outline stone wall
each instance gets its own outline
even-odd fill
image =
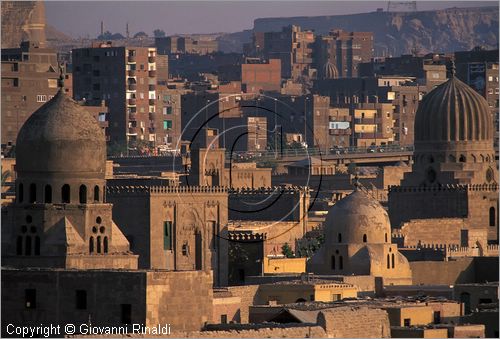
[[[365,307],[341,307],[322,311],[318,314],[318,325],[324,328],[328,337],[333,338],[390,338],[390,327],[387,312],[379,309],[372,309]]]
[[[410,262],[410,266],[412,271],[413,284],[418,285],[422,284],[427,285],[434,285],[438,284],[445,285],[451,285],[461,283],[481,283],[487,281],[498,281],[498,257],[468,257],[466,258],[459,258],[455,260],[445,261],[422,261]]]
[[[236,286],[228,287],[228,289],[234,297],[238,297],[241,299],[240,308],[240,315],[241,323],[249,323],[249,307],[253,305],[261,305],[265,303],[261,300],[258,294],[259,285],[248,285],[246,286]]]

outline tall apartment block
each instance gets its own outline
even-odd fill
[[[298,26],[292,25],[283,28],[281,32],[266,32],[264,35],[264,55],[269,59],[281,59],[281,68],[282,78],[291,78],[296,80],[304,76],[309,76],[309,70],[312,63],[312,57],[314,41],[314,32],[308,30],[304,31]]]
[[[110,43],[95,44],[90,48],[73,49],[73,96],[77,100],[91,101],[95,104],[105,100],[109,109],[107,120],[109,124],[107,131],[108,142],[134,149],[140,145],[144,146],[155,147],[163,143],[162,139],[157,137],[157,112],[156,107],[157,97],[156,93],[157,77],[156,48],[144,47],[113,47]]]
[[[341,30],[333,30],[326,36],[318,36],[315,41],[314,53],[315,65],[317,69],[321,69],[328,62],[333,63],[337,68],[339,77],[342,78],[358,77],[358,64],[362,62],[369,62],[373,56],[373,32],[348,32]]]
[[[57,55],[54,50],[40,47],[37,43],[23,42],[19,48],[2,49],[1,54],[1,103],[2,107],[1,114],[1,139],[2,147],[15,144],[18,132],[21,127],[31,114],[47,101],[51,99],[58,91],[57,82],[59,75],[57,60]]]

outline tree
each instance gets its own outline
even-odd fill
[[[164,31],[160,29],[155,29],[153,32],[155,38],[158,37],[164,37],[166,36],[165,31]]]
[[[285,243],[282,247],[282,254],[286,256],[284,257],[290,258],[294,257],[294,253],[288,243]]]
[[[146,38],[149,36],[144,32],[143,31],[136,33],[134,36],[134,38]]]

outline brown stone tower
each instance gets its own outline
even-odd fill
[[[17,141],[16,158],[16,200],[9,210],[10,222],[2,228],[4,241],[3,258],[6,265],[21,267],[103,268],[137,268],[137,257],[129,252],[129,243],[112,219],[112,205],[105,202],[105,180],[106,146],[104,133],[93,116],[64,93],[64,88],[61,88],[56,96],[31,115],[20,130]]]
[[[43,48],[46,42],[45,25],[45,7],[43,1],[2,1],[1,8],[2,48],[17,48],[22,41],[29,41]]]
[[[497,240],[498,218],[498,172],[493,145],[493,123],[487,101],[470,87],[454,76],[454,66],[452,66],[449,80],[437,87],[423,98],[415,117],[415,148],[412,172],[406,174],[399,187],[392,187],[389,196],[389,204],[392,227],[399,227],[401,223],[413,219],[444,218],[467,218],[471,228],[486,230],[490,241]]]

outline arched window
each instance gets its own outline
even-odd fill
[[[331,257],[331,269],[334,270],[336,269],[336,262],[335,264],[336,259],[334,255],[332,256]]]
[[[341,233],[338,233],[338,242],[341,243],[342,241],[342,237]]]
[[[16,247],[16,254],[18,255],[22,255],[23,251],[22,250],[23,242],[23,238],[22,236],[18,236],[17,238]]]
[[[387,269],[390,269],[390,256],[391,255],[387,254]]]
[[[363,242],[366,243],[367,241],[367,235],[365,234],[363,234]]]
[[[464,155],[460,155],[459,162],[466,162],[466,157]]]
[[[18,202],[22,203],[24,198],[24,188],[22,183],[20,183],[18,187]]]
[[[486,157],[486,162],[490,162],[490,157],[488,154]]]
[[[343,257],[341,256],[339,256],[339,270],[342,270],[343,268]]]
[[[492,226],[496,226],[496,214],[495,207],[490,207],[489,212],[489,225]]]
[[[79,200],[80,204],[84,204],[87,203],[87,189],[85,185],[81,185],[79,189]]]
[[[47,203],[52,203],[52,189],[50,185],[46,185],[44,191],[44,202]]]
[[[40,255],[40,238],[39,236],[35,236],[35,242],[34,255]]]
[[[25,255],[30,256],[31,254],[31,236],[26,236],[25,239]]]
[[[61,193],[61,202],[64,203],[70,203],[70,186],[67,184],[66,184],[62,186]]]
[[[387,244],[388,240],[388,236],[386,232],[385,234],[385,241]]]
[[[103,242],[104,253],[108,253],[108,238],[109,237],[105,236]]]
[[[99,196],[100,196],[99,186],[96,185],[94,188],[94,202],[99,202],[100,198]]]
[[[99,235],[97,238],[97,253],[101,253],[101,238]]]
[[[29,193],[29,203],[35,203],[36,201],[36,185],[37,184],[34,183],[30,184]]]
[[[89,240],[89,252],[90,254],[94,253],[94,238],[91,236]]]
[[[392,268],[395,268],[395,257],[394,253],[392,253],[391,258],[392,264]]]

